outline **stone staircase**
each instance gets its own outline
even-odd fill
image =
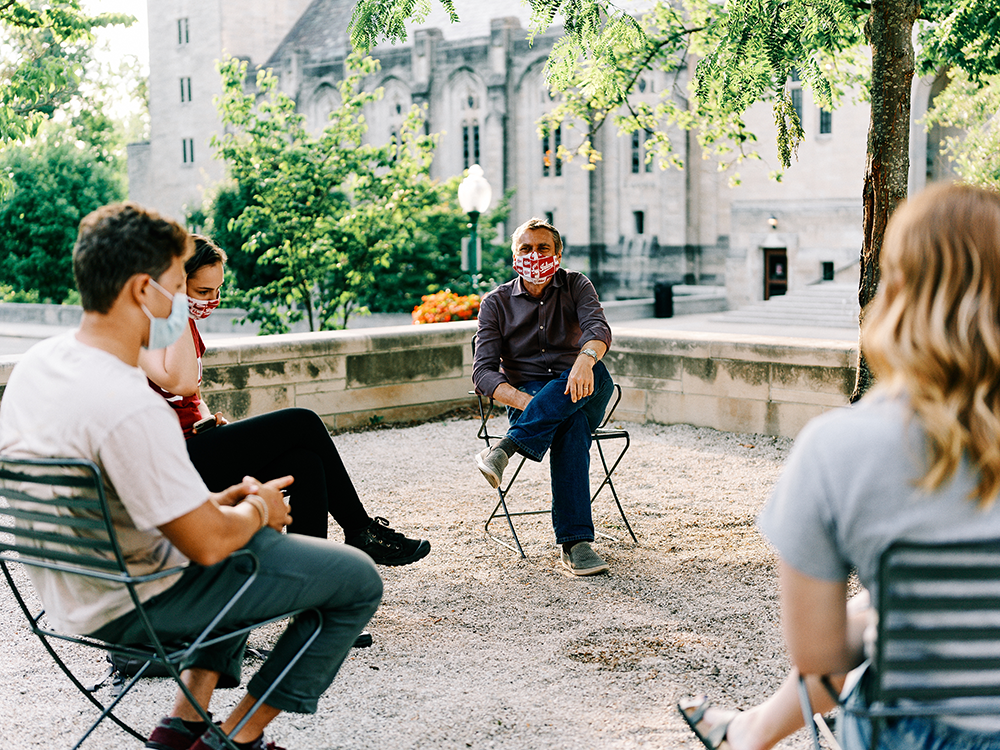
[[[822,282],[799,289],[750,306],[725,312],[711,319],[718,322],[778,326],[808,326],[838,328],[857,328],[859,315],[858,290],[855,285],[832,282]]]

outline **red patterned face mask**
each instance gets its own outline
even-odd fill
[[[536,251],[515,257],[513,261],[513,267],[516,273],[525,281],[536,284],[540,284],[552,277],[559,267],[559,256],[542,255]]]
[[[206,318],[219,306],[221,299],[217,298],[213,300],[199,300],[188,297],[189,315],[192,319],[201,320]]]

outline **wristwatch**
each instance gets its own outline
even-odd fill
[[[591,357],[596,363],[598,360],[598,356],[596,351],[592,348],[581,349],[580,354],[582,354]]]

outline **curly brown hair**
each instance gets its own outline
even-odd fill
[[[191,237],[182,226],[152,210],[131,202],[104,206],[85,216],[79,226],[78,236],[73,252],[74,274],[84,310],[101,313],[108,312],[128,280],[136,274],[145,273],[156,279],[169,268],[174,258],[187,256],[193,250]]]

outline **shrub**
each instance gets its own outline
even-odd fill
[[[412,319],[414,324],[419,324],[468,320],[477,318],[481,298],[475,294],[460,296],[455,294],[449,290],[443,290],[434,294],[422,296],[420,305],[416,306],[412,312]]]

